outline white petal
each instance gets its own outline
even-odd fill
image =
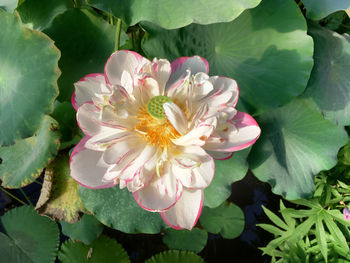
[[[118,141],[114,144],[109,147],[104,151],[103,158],[106,163],[110,164],[114,164],[116,163],[128,153],[130,153],[130,151],[136,151],[140,149],[142,147],[136,146],[139,141],[137,137],[135,136],[127,136],[122,140]]]
[[[151,62],[140,55],[136,53],[131,51],[121,50],[122,51],[117,51],[111,55],[107,62],[105,66],[105,75],[107,76],[108,80],[111,84],[118,85],[122,85],[121,81],[122,79],[122,75],[124,71],[129,73],[132,79],[135,74],[138,68],[140,68],[144,63],[149,63]]]
[[[197,145],[201,146],[205,144],[206,140],[208,139],[215,128],[216,126],[216,122],[217,122],[215,117],[206,120],[199,124],[199,125],[183,136],[176,139],[173,139],[172,142],[177,145],[185,146],[192,145]]]
[[[86,144],[86,148],[99,151],[104,151],[105,149],[118,141],[126,139],[126,137],[130,137],[133,133],[119,129],[112,128],[108,127],[103,127],[102,131],[92,137],[88,140]]]
[[[198,190],[184,189],[181,197],[173,207],[166,211],[160,213],[164,221],[171,227],[177,229],[182,229],[184,228],[190,230],[194,227],[198,220],[200,216],[202,210],[203,200],[203,190]]]
[[[105,188],[115,186],[116,182],[113,177],[109,180],[104,180],[104,176],[109,166],[102,161],[101,162],[102,152],[92,150],[85,148],[85,144],[89,137],[85,137],[85,138],[81,140],[72,153],[70,160],[70,171],[72,178],[82,185],[86,187],[93,188]]]
[[[134,197],[138,204],[143,208],[150,211],[164,211],[168,209],[175,204],[180,197],[182,193],[182,184],[178,182],[175,177],[170,170],[168,165],[165,165],[161,177],[155,176],[151,183],[145,187],[134,193]]]
[[[87,102],[82,105],[82,106],[78,108],[77,115],[77,121],[79,126],[84,133],[85,134],[91,136],[95,135],[101,130],[101,126],[98,122],[99,115],[100,110],[92,103]]]
[[[174,103],[164,103],[163,106],[165,113],[165,114],[167,118],[175,129],[181,134],[185,134],[186,133],[188,124],[187,119],[183,111]]]
[[[159,86],[159,91],[160,95],[164,95],[164,92],[166,84],[169,79],[171,72],[171,66],[168,60],[164,59],[159,59],[155,64],[155,78],[157,79]]]

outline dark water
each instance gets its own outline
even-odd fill
[[[268,219],[264,214],[261,205],[268,207],[271,211],[278,211],[279,203],[279,196],[272,194],[270,186],[257,180],[250,172],[244,179],[232,185],[232,194],[228,200],[239,206],[244,211],[245,217],[245,229],[241,236],[235,239],[224,239],[219,235],[209,234],[207,245],[199,255],[203,257],[207,263],[227,262],[250,263],[269,262],[269,257],[263,256],[258,247],[266,246],[266,244],[274,237],[256,226],[257,223],[269,223]],[[132,262],[143,262],[154,254],[167,250],[167,246],[163,243],[161,234],[154,235],[142,234],[127,234],[111,229],[105,229],[104,234],[115,238],[125,249],[128,253]],[[0,191],[0,215],[2,215],[8,210],[20,204]],[[39,196],[41,185],[34,183],[24,188],[24,190],[34,204],[35,204]],[[11,193],[23,200],[25,199],[19,190],[10,190]],[[68,238],[62,235],[61,242]],[[0,224],[0,231],[4,231]]]

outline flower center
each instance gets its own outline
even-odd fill
[[[143,138],[148,144],[157,146],[162,149],[167,148],[170,144],[172,139],[179,137],[180,135],[167,119],[163,108],[163,104],[167,102],[172,102],[171,98],[164,96],[157,96],[152,98],[151,98],[145,107],[141,107],[137,115],[137,118],[139,121],[135,128],[135,129]]]

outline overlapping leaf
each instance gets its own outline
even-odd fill
[[[204,230],[198,228],[194,228],[190,231],[191,230],[176,230],[171,228],[167,228],[163,237],[163,242],[168,245],[169,249],[173,249],[191,251],[198,253],[203,250],[207,242],[208,237],[208,233]]]
[[[259,116],[258,121],[261,127],[262,133],[260,138],[251,150],[248,160],[253,172],[259,179],[272,185],[274,193],[283,195],[288,199],[294,199],[310,197],[314,190],[314,183],[313,178],[322,170],[327,170],[333,167],[337,162],[337,153],[340,147],[347,143],[347,135],[344,129],[324,119],[321,114],[310,109],[306,102],[301,99],[298,99],[279,109],[269,111]]]
[[[259,4],[261,0],[218,0],[214,1],[206,0],[194,0],[190,1],[184,0],[180,0],[176,1],[168,0],[159,1],[155,0],[147,0],[143,1],[133,0],[128,1],[118,0],[88,0],[88,3],[93,6],[106,12],[111,12],[116,16],[122,18],[128,25],[133,25],[141,21],[149,21],[168,29],[172,29],[185,26],[191,23],[206,24],[231,21],[248,8],[252,8]]]
[[[340,10],[350,10],[350,4],[349,0],[316,0],[318,1],[312,0],[302,0],[302,1],[306,8],[307,12],[307,17],[314,20],[319,20],[329,15],[330,14]]]
[[[42,33],[28,29],[21,23],[19,18],[0,9],[1,38],[0,39],[0,122],[2,127],[7,127],[0,130],[0,145],[9,145],[22,138],[26,138],[32,136],[38,129],[43,119],[44,115],[52,112],[53,108],[53,102],[58,94],[57,81],[60,73],[57,64],[60,53],[54,45],[52,40]]]
[[[240,96],[239,103],[252,113],[259,112],[285,104],[303,92],[308,81],[312,66],[313,43],[311,37],[306,34],[306,22],[297,5],[291,0],[263,0],[258,7],[245,11],[236,19],[229,23],[222,23],[205,26],[193,24],[187,27],[176,30],[167,31],[149,23],[142,24],[148,33],[143,43],[143,49],[149,57],[167,58],[173,60],[181,56],[187,56],[200,55],[209,61],[211,75],[225,76],[236,79],[240,90]]]

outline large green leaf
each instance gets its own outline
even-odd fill
[[[69,240],[64,243],[63,244],[59,253],[58,257],[62,263],[125,263],[129,263],[130,261],[127,254],[121,245],[114,240],[106,236],[102,236],[97,239],[89,246],[82,243],[76,242]]]
[[[307,15],[308,18],[315,20],[319,20],[325,17],[334,12],[341,10],[346,10],[346,9],[350,10],[350,1],[348,0],[302,0],[303,3],[307,11],[306,15]]]
[[[38,215],[32,207],[26,206],[22,206],[13,209],[6,213],[1,219],[3,225],[6,232],[7,236],[0,233],[0,248],[1,262],[12,263],[47,263],[54,262],[55,260],[59,244],[59,230],[56,223],[48,218]]]
[[[40,31],[44,30],[58,14],[65,12],[69,8],[73,8],[73,1],[69,0],[41,1],[43,0],[26,0],[16,9],[20,15],[22,22],[26,24],[27,26]]]
[[[46,169],[43,185],[41,191],[40,197],[36,205],[36,209],[42,214],[46,215],[54,219],[60,220],[64,220],[70,223],[76,223],[81,217],[81,213],[85,211],[82,201],[79,196],[78,193],[79,184],[70,176],[69,159],[68,153],[61,153]]]
[[[244,215],[242,211],[238,206],[231,203],[225,203],[220,206],[216,208],[210,208],[204,207],[202,214],[200,218],[200,223],[208,232],[217,234],[220,233],[222,237],[229,239],[235,238],[239,236],[242,232],[244,228]]]
[[[141,21],[149,21],[168,29],[180,28],[191,23],[204,24],[208,24],[220,22],[227,22],[233,20],[247,8],[252,8],[259,4],[261,0],[218,0],[214,1],[208,0],[194,0],[190,1],[186,0],[179,0],[175,1],[171,0],[164,0],[160,1],[156,0],[143,0],[145,1],[131,0],[127,1],[121,0],[88,0],[88,3],[97,8],[107,12],[111,12],[116,16],[122,18],[128,25],[133,25]]]
[[[109,227],[128,233],[159,233],[165,226],[165,224],[158,213],[154,213],[144,210],[137,204],[132,195],[125,187],[122,191],[118,186],[111,188],[95,190],[97,189],[89,189],[81,186],[79,190],[79,194],[87,210],[93,213],[100,222]]]
[[[261,136],[250,152],[248,160],[253,172],[259,179],[272,185],[274,193],[283,195],[288,199],[308,198],[314,191],[314,186],[313,177],[322,170],[327,170],[334,166],[337,162],[337,153],[340,147],[347,143],[347,136],[344,129],[323,118],[321,114],[310,109],[306,102],[301,99],[297,99],[284,107],[266,112],[256,119],[260,125],[262,132]]]
[[[314,38],[315,48],[314,58],[315,62],[312,72],[304,97],[316,103],[316,108],[321,111],[324,117],[340,125],[350,125],[350,45],[350,38],[347,34],[343,36],[337,33],[320,27],[310,22],[309,27],[309,34]]]
[[[81,10],[76,8],[67,11],[61,15],[56,17],[51,24],[45,31],[55,42],[58,48],[61,50],[62,54],[59,64],[62,74],[58,81],[60,92],[58,99],[62,101],[70,99],[74,89],[73,83],[76,82],[88,74],[102,72],[105,64],[108,58],[114,49],[115,31],[115,26],[111,25],[92,11],[87,9]],[[127,37],[125,33],[122,32],[120,45],[123,45]]]
[[[143,50],[151,57],[166,58],[173,60],[180,56],[188,56],[199,55],[209,60],[210,70],[210,75],[217,75],[233,78],[237,81],[240,88],[240,102],[252,113],[279,106],[285,104],[303,92],[308,81],[313,62],[312,58],[313,48],[312,39],[306,33],[306,22],[298,7],[293,0],[263,0],[258,7],[246,11],[233,21],[229,23],[223,23],[204,26],[194,24],[182,29],[167,31],[149,23],[143,23],[144,27],[148,33],[143,41]]]
[[[31,137],[17,141],[14,145],[8,146],[0,147],[0,157],[3,161],[0,165],[0,178],[2,181],[2,185],[7,188],[20,188],[33,182],[38,177],[39,177],[42,171],[47,165],[56,155],[60,144],[59,140],[60,136],[58,130],[57,122],[49,116],[45,116],[37,133]]]
[[[229,160],[215,160],[215,176],[213,180],[209,186],[204,190],[204,205],[212,208],[216,207],[223,203],[231,194],[231,185],[235,182],[241,180],[246,175],[248,168],[248,164],[246,159],[251,148],[236,152]]]
[[[0,8],[1,8],[8,12],[13,12],[16,7],[17,7],[17,2],[19,1],[15,0],[0,0]]]
[[[39,126],[45,114],[53,112],[53,103],[58,93],[57,84],[56,82],[60,74],[57,65],[60,53],[49,38],[45,34],[25,28],[19,18],[0,9],[0,23],[1,27],[0,50],[0,121],[2,128],[0,131],[0,146],[13,144],[15,140],[32,136]]]
[[[86,244],[91,244],[92,240],[93,241],[102,233],[103,229],[103,225],[92,215],[84,214],[80,220],[76,223],[72,224],[62,221],[60,222],[62,229],[62,233],[67,236],[68,236],[74,241],[81,241]]]
[[[163,242],[167,244],[170,249],[182,250],[191,251],[198,253],[203,250],[207,242],[208,237],[208,233],[204,230],[198,228],[194,228],[190,231],[185,229],[183,230],[178,230],[169,228],[165,230],[163,238]]]
[[[149,259],[144,262],[147,263],[180,263],[178,262],[185,263],[204,263],[204,260],[199,256],[192,252],[184,251],[169,250],[158,254]]]

